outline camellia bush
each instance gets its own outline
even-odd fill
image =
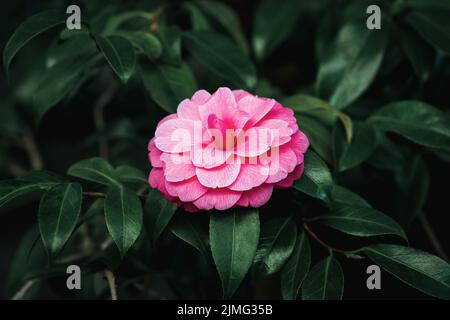
[[[298,0],[220,1],[214,0],[150,1],[47,1],[44,5],[20,0],[1,10],[3,59],[0,107],[0,261],[0,288],[5,299],[281,299],[430,298],[450,299],[450,266],[448,262],[448,174],[450,155],[450,2],[446,0],[343,1],[339,0],[303,1]]]

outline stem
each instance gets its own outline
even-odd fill
[[[103,131],[105,126],[104,113],[105,108],[110,102],[114,96],[115,93],[118,86],[116,81],[114,79],[106,90],[101,94],[97,100],[94,105],[93,111],[94,123],[97,130],[100,134],[99,143],[99,155],[105,159],[108,159],[108,152],[109,154],[107,139],[103,136],[104,132]]]
[[[337,252],[345,254],[349,252],[347,251],[333,247],[329,245],[319,238],[309,227],[306,223],[303,223],[303,227],[306,232],[316,241],[324,247],[328,249],[331,253],[332,251]]]
[[[105,198],[106,196],[106,194],[102,192],[83,192],[84,197],[85,196],[89,196],[97,198]]]
[[[12,300],[21,300],[23,299],[25,295],[34,284],[37,283],[37,279],[33,279],[26,282],[19,290],[11,299]]]
[[[441,243],[437,237],[424,212],[420,212],[419,217],[421,223],[427,236],[428,237],[431,244],[436,253],[443,259],[448,262],[450,260],[449,259]]]
[[[25,129],[23,136],[23,147],[26,152],[27,152],[31,167],[34,170],[41,170],[43,167],[43,163],[41,155],[33,134],[30,129]]]
[[[116,288],[115,278],[113,273],[109,270],[104,270],[104,274],[108,282],[111,294],[111,300],[118,300],[118,298]]]

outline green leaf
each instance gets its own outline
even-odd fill
[[[295,300],[297,297],[301,286],[309,271],[311,259],[311,250],[308,238],[305,232],[302,231],[298,233],[293,251],[289,259],[281,270],[281,291],[284,300]]]
[[[296,225],[290,217],[270,220],[261,225],[260,238],[254,261],[254,271],[260,276],[266,276],[275,273],[282,267],[293,251],[296,239],[297,230]]]
[[[304,173],[302,177],[298,180],[294,182],[294,188],[299,191],[307,194],[315,198],[319,199],[323,201],[328,201],[333,187],[333,182],[331,174],[327,166],[319,156],[312,151],[308,151],[305,156],[304,165]]]
[[[210,250],[207,244],[208,233],[202,230],[199,224],[200,221],[196,221],[193,217],[189,215],[185,213],[177,217],[170,226],[170,229],[173,234],[193,247],[199,251],[206,260],[210,255]]]
[[[390,217],[370,207],[360,207],[348,205],[338,205],[333,208],[329,214],[313,218],[328,226],[348,234],[356,236],[364,237],[390,234],[399,236],[406,240],[408,240],[401,226]]]
[[[332,105],[342,109],[359,97],[370,85],[374,79],[382,61],[387,40],[385,30],[369,30],[358,23],[352,22],[345,24],[339,32],[335,41],[327,52],[320,64],[316,86],[316,90],[320,96],[329,100]]]
[[[253,32],[254,32],[252,42],[254,51],[257,58],[261,60],[269,54],[287,38],[294,28],[300,15],[301,7],[298,0],[287,0],[279,2],[270,0],[261,0],[256,10],[254,21]]]
[[[163,50],[163,53],[161,57],[161,61],[166,64],[173,66],[179,67],[182,63],[181,54],[181,31],[178,26],[170,26],[161,25],[159,29],[157,34],[161,42]]]
[[[448,0],[408,0],[406,1],[401,1],[401,5],[402,5],[407,8],[420,8],[418,9],[425,8],[434,8],[449,9],[450,11],[450,1]]]
[[[151,189],[147,197],[144,208],[144,221],[147,232],[150,237],[151,243],[154,245],[159,237],[166,228],[173,216],[175,212],[177,207],[164,198],[157,189]]]
[[[307,136],[311,146],[323,159],[329,163],[332,163],[332,148],[331,146],[332,138],[330,129],[323,124],[319,121],[315,119],[305,115],[300,115],[296,114],[296,117],[299,127]]]
[[[74,176],[86,180],[106,185],[114,185],[120,187],[119,177],[112,166],[108,162],[102,158],[95,157],[83,160],[82,160],[74,164],[69,168],[67,173],[72,176]]]
[[[12,60],[19,50],[35,37],[40,34],[60,24],[63,24],[66,20],[66,16],[64,10],[49,10],[41,12],[30,17],[19,26],[8,41],[5,46],[3,54],[3,63],[6,74],[8,75],[9,66]]]
[[[143,31],[129,31],[125,32],[121,32],[117,34],[125,38],[130,42],[151,60],[155,60],[159,58],[162,54],[163,49],[160,40],[153,34],[149,32]]]
[[[310,271],[303,283],[302,290],[302,300],[341,300],[342,298],[344,283],[344,277],[343,272],[339,263],[331,254],[330,256],[316,264]]]
[[[334,184],[331,194],[331,196],[333,203],[344,204],[356,206],[361,207],[368,207],[370,208],[371,206],[367,201],[357,194],[341,186],[335,185]]]
[[[216,212],[211,215],[209,233],[212,255],[222,282],[223,294],[224,298],[230,298],[234,293],[244,278],[252,264],[257,248],[259,237],[260,228],[258,211],[254,209],[234,209],[227,212]]]
[[[97,51],[96,42],[87,34],[79,34],[81,35],[74,36],[64,41],[58,39],[51,44],[47,50],[45,63],[47,68],[50,68],[59,63],[65,60],[70,59],[74,59],[78,56],[84,55],[93,54]]]
[[[429,295],[443,299],[450,299],[450,265],[441,259],[428,253],[415,249],[396,245],[382,244],[377,244],[363,248],[361,251],[382,268],[405,283]]]
[[[143,220],[142,206],[139,198],[132,190],[119,186],[111,186],[108,190],[105,201],[105,216],[107,228],[112,238],[116,244],[120,252],[122,258],[128,250],[134,243],[140,234],[142,226]]]
[[[446,150],[450,150],[450,118],[441,111],[432,106],[420,101],[410,100],[390,103],[377,111],[367,120],[381,130],[395,132],[414,142],[428,147]]]
[[[374,129],[369,125],[359,122],[355,122],[353,125],[353,137],[350,143],[346,141],[343,130],[339,124],[334,127],[333,134],[333,153],[335,165],[339,173],[340,172],[350,169],[360,164],[368,159],[374,151],[376,147],[376,134]]]
[[[121,80],[124,83],[126,83],[132,75],[134,71],[136,62],[136,58],[132,44],[126,39],[120,36],[112,36],[104,37],[96,34],[95,39],[104,56],[113,70]]]
[[[154,15],[154,14],[149,12],[138,10],[132,10],[130,11],[120,12],[120,13],[112,15],[108,20],[104,29],[104,33],[107,34],[113,32],[118,29],[121,25],[129,20],[134,19],[141,19],[145,20],[149,22],[153,19]]]
[[[97,57],[92,57],[84,54],[73,58],[74,57],[70,57],[57,63],[47,70],[46,71],[39,84],[34,95],[34,99],[32,108],[32,112],[36,123],[39,123],[43,115],[52,107],[58,103],[74,89],[77,87],[82,80],[84,72],[94,66],[98,61]]]
[[[33,200],[40,196],[43,192],[51,186],[51,185],[44,183],[29,182],[25,181],[15,180],[5,180],[0,182],[0,210],[3,210],[15,205],[19,204],[23,204],[30,200]]]
[[[187,2],[188,3],[183,3],[182,5],[188,12],[189,13],[192,27],[192,30],[199,31],[207,31],[211,29],[209,21],[207,19],[199,8],[195,5],[191,3]]]
[[[233,85],[239,88],[253,88],[256,84],[256,71],[254,66],[250,59],[241,52],[229,39],[218,33],[206,32],[185,32],[183,35],[186,47],[193,57],[206,68],[220,77],[228,81]]]
[[[75,228],[81,207],[82,199],[82,189],[80,184],[74,183],[56,185],[46,192],[42,198],[39,207],[38,220],[40,233],[47,251],[51,257],[56,256],[63,247],[69,238]]]
[[[291,108],[297,113],[310,116],[315,118],[331,126],[335,123],[336,118],[339,118],[346,131],[347,141],[350,142],[352,138],[353,132],[353,126],[351,118],[336,108],[330,105],[326,102],[320,99],[315,97],[302,94],[298,94],[283,100],[282,103],[283,105]],[[298,118],[303,119],[302,116]]]
[[[418,34],[424,38],[428,42],[435,47],[444,51],[448,54],[450,54],[450,25],[448,17],[450,11],[437,8],[421,8],[420,10],[411,12],[406,15],[404,19],[410,26],[416,30]]]
[[[203,0],[198,0],[194,3],[208,15],[220,24],[230,35],[234,40],[241,50],[246,53],[248,52],[248,45],[239,21],[239,18],[233,10],[227,5],[223,3],[217,1]]]
[[[18,180],[36,183],[45,183],[54,184],[67,182],[67,180],[59,175],[53,172],[44,170],[33,170],[25,173],[16,178]]]
[[[127,165],[119,165],[115,170],[116,173],[120,180],[126,182],[142,183],[146,183],[148,182],[147,177],[147,175],[141,170],[135,167],[134,167]]]
[[[182,100],[191,97],[197,88],[195,77],[189,67],[185,64],[183,64],[179,67],[175,67],[170,65],[158,64],[155,65],[145,64],[141,68],[141,74],[142,80],[146,89],[154,101],[166,111],[170,113],[175,113],[178,105]]]

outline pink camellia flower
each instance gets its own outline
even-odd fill
[[[261,207],[270,199],[274,188],[288,188],[302,175],[304,155],[309,145],[308,139],[299,129],[292,110],[284,107],[273,99],[257,97],[243,90],[231,90],[227,88],[219,88],[213,95],[204,90],[199,90],[189,99],[185,99],[179,104],[176,114],[172,114],[159,121],[155,134],[148,146],[150,160],[152,167],[149,177],[150,186],[157,189],[170,201],[184,206],[185,210],[192,212],[200,210],[224,210],[237,206]]]

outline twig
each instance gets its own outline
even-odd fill
[[[432,246],[436,253],[443,259],[448,262],[450,260],[449,259],[441,243],[437,237],[424,212],[420,212],[419,217],[421,224],[423,227],[426,234],[429,239]]]
[[[326,243],[317,236],[309,227],[306,223],[303,223],[303,227],[306,232],[315,240],[324,247],[328,249],[329,251],[333,251],[345,254],[349,252],[348,251],[342,250],[331,246]]]
[[[97,198],[105,198],[106,196],[106,194],[102,192],[83,192],[82,194],[85,196],[89,196]]]
[[[41,170],[43,167],[43,163],[42,158],[34,137],[33,133],[29,129],[25,129],[23,135],[22,140],[23,138],[23,147],[26,152],[27,152],[31,167],[34,170]]]
[[[19,290],[11,299],[12,300],[22,300],[31,287],[36,283],[37,283],[37,279],[33,279],[26,282]]]
[[[106,90],[101,94],[95,103],[93,109],[93,113],[94,123],[97,130],[100,134],[99,143],[99,155],[105,159],[108,159],[108,146],[107,139],[103,135],[103,131],[105,126],[104,113],[105,108],[110,102],[114,96],[115,93],[118,86],[117,81],[113,80]]]
[[[116,288],[115,278],[113,273],[109,270],[104,270],[104,274],[108,282],[111,294],[111,300],[118,300],[118,298]]]

